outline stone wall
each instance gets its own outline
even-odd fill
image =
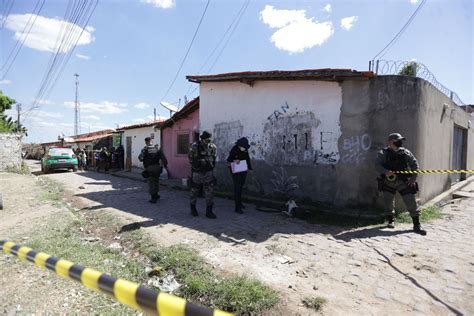
[[[22,160],[21,155],[21,150],[22,146],[21,139],[22,135],[20,134],[0,133],[0,172],[8,168],[20,168]]]

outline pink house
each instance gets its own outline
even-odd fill
[[[171,178],[186,178],[191,176],[191,170],[188,158],[188,153],[190,146],[199,136],[199,96],[188,103],[179,111],[170,118],[160,125],[161,129],[161,146],[168,161],[168,171]]]

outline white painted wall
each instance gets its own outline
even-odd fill
[[[215,133],[214,140],[219,147],[218,160],[224,159],[233,143],[238,137],[245,136],[254,143],[253,148],[252,159],[263,160],[278,160],[281,154],[281,163],[308,163],[317,160],[317,164],[326,164],[335,163],[339,160],[338,143],[341,132],[339,121],[342,103],[342,88],[337,82],[311,81],[256,81],[252,87],[239,82],[202,82],[200,88],[200,131],[207,130]],[[294,135],[297,135],[298,154],[291,152],[295,147]],[[283,150],[283,139],[288,143]],[[278,150],[281,144],[282,150]],[[305,137],[309,138],[307,143]]]
[[[154,130],[154,126],[148,126],[150,127],[145,127],[133,129],[124,130],[122,136],[122,146],[124,147],[125,155],[125,159],[127,158],[126,155],[127,154],[126,147],[126,138],[131,135],[132,143],[132,154],[131,152],[132,160],[132,167],[142,168],[143,164],[138,160],[138,156],[145,145],[144,139],[147,137],[151,137],[152,134],[154,134],[154,144],[161,146],[160,135],[160,130]]]

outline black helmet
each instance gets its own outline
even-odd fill
[[[208,139],[212,137],[212,134],[211,133],[207,131],[203,131],[200,137],[203,140]]]

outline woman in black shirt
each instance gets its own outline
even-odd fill
[[[243,213],[242,209],[243,207],[241,199],[243,187],[247,176],[247,170],[252,170],[252,168],[248,150],[250,146],[247,138],[241,137],[235,144],[231,150],[227,159],[231,173],[234,186],[235,212],[241,214]],[[243,171],[235,170],[232,166],[233,163],[235,167],[242,167],[242,161],[245,161],[247,165],[247,168],[239,168]]]

